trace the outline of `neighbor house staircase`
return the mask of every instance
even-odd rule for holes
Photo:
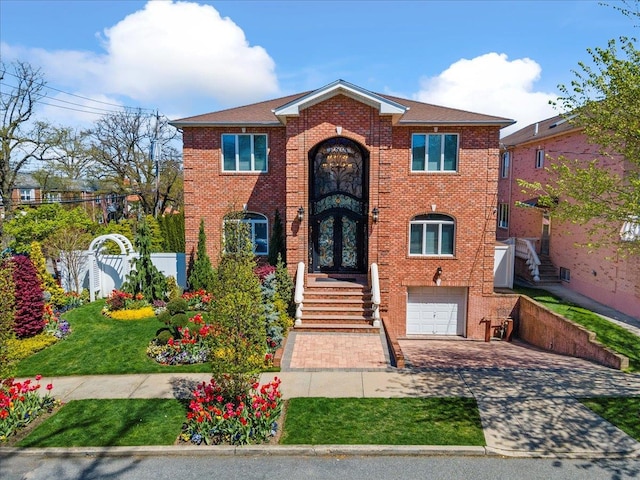
[[[543,254],[539,254],[540,264],[538,268],[540,281],[536,283],[539,285],[548,285],[559,284],[561,283],[557,267],[553,264],[549,256]]]
[[[296,331],[355,333],[379,333],[381,328],[373,326],[374,320],[371,289],[368,284],[367,275],[348,275],[307,274],[307,283],[304,289],[304,300],[300,324],[295,326]]]

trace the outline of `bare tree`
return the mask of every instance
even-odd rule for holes
[[[61,229],[48,239],[44,245],[47,255],[55,259],[59,259],[64,264],[62,283],[66,286],[67,290],[74,291],[78,293],[82,292],[82,280],[80,277],[84,270],[87,259],[86,250],[91,242],[91,235],[84,229],[80,227],[71,227],[69,228]]]
[[[160,203],[171,197],[171,193],[180,177],[172,173],[176,169],[167,169],[168,174],[164,182],[160,180],[157,172],[163,173],[161,157],[161,150],[170,150],[170,143],[177,135],[176,130],[169,126],[165,119],[144,114],[139,110],[127,111],[105,116],[98,120],[91,132],[92,154],[98,167],[94,174],[118,187],[121,194],[137,194],[143,213],[153,215],[160,211]]]
[[[10,218],[13,208],[11,194],[15,184],[17,175],[32,159],[41,158],[43,147],[47,133],[48,126],[44,123],[31,121],[35,105],[44,95],[43,90],[45,85],[43,75],[39,69],[35,69],[28,63],[17,61],[8,66],[0,63],[0,130],[0,196],[2,200],[5,212],[5,218]],[[2,233],[2,227],[0,223],[0,236]]]
[[[84,178],[93,160],[91,154],[91,150],[89,142],[90,131],[85,130],[75,129],[71,127],[51,127],[49,142],[53,146],[43,160],[47,166],[49,171],[54,172],[64,179],[77,180]]]

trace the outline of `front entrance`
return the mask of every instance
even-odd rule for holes
[[[542,220],[542,230],[540,248],[540,254],[549,255],[550,251],[550,216],[548,212],[544,212]]]
[[[365,273],[367,266],[367,253],[366,237],[368,217],[367,153],[357,143],[342,137],[337,137],[323,142],[311,151],[309,157],[311,166],[309,235],[310,241],[309,263],[311,272],[340,273]]]

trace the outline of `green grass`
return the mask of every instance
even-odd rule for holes
[[[64,340],[19,362],[15,374],[20,377],[29,377],[39,374],[46,376],[113,374],[208,372],[212,369],[209,364],[177,366],[168,366],[160,365],[146,355],[146,348],[158,329],[163,325],[156,319],[134,320],[121,321],[112,319],[100,314],[105,301],[97,301],[65,313],[64,318],[68,320],[72,329],[71,335]]]
[[[622,327],[588,310],[563,301],[544,290],[522,288],[518,288],[516,292],[530,297],[555,312],[595,333],[599,342],[617,352],[629,358],[629,371],[634,372],[640,371],[640,338]]]
[[[185,418],[185,407],[177,400],[153,399],[119,399],[115,400],[86,400],[72,401],[65,405],[50,418],[41,424],[16,445],[20,447],[57,447],[173,445],[180,433],[182,424]]]
[[[610,397],[608,398],[601,398],[579,399],[583,404],[593,411],[640,442],[640,398],[636,397]]]
[[[284,429],[280,443],[285,444],[367,444],[394,445],[463,445],[484,446],[485,441],[477,406],[474,399],[464,398],[401,398],[395,399],[373,398],[295,398],[288,401]]]

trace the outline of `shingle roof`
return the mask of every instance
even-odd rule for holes
[[[312,91],[308,91],[275,99],[243,106],[175,120],[169,123],[179,128],[192,126],[265,125],[278,126],[282,124],[272,111],[313,93]],[[426,124],[437,125],[455,124],[492,125],[503,127],[513,124],[514,120],[429,104],[407,99],[376,93],[376,95],[409,108],[406,112],[398,121],[398,125]]]
[[[501,143],[506,147],[518,145],[532,141],[537,141],[541,139],[561,134],[578,128],[568,120],[571,118],[564,115],[558,115],[548,119],[529,125],[501,139]]]

